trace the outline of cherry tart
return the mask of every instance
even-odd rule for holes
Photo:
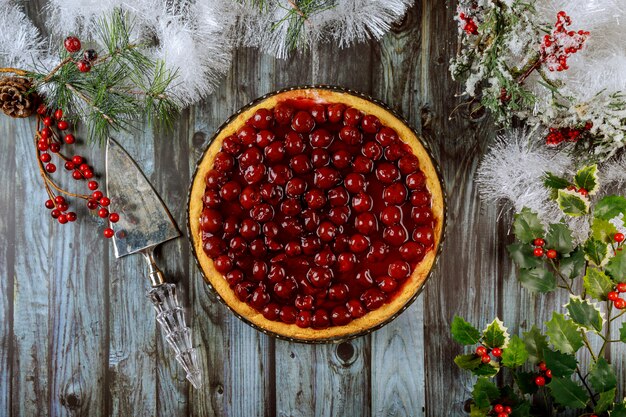
[[[198,262],[206,280],[232,311],[254,326],[273,335],[299,341],[319,342],[349,338],[382,326],[402,312],[418,294],[434,264],[440,245],[445,218],[443,190],[436,168],[427,150],[413,131],[401,120],[383,106],[357,94],[333,88],[316,87],[282,91],[263,97],[240,111],[220,128],[198,164],[189,196],[189,233]]]

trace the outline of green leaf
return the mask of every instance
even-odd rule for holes
[[[588,400],[587,393],[582,386],[568,378],[561,378],[553,377],[551,381],[547,386],[550,390],[555,400],[558,404],[576,409],[581,408],[585,408]]]
[[[591,235],[595,240],[605,243],[612,243],[614,234],[617,233],[617,229],[613,224],[606,220],[598,218],[594,218],[594,220],[591,229],[592,232]]]
[[[626,252],[618,250],[615,256],[609,259],[605,269],[608,274],[612,277],[615,282],[621,282],[625,280],[626,276]]]
[[[606,196],[597,202],[594,209],[594,216],[601,219],[605,220],[609,220],[617,216],[622,212],[626,217],[626,198],[619,196]]]
[[[546,335],[545,337],[534,324],[531,329],[527,332],[523,333],[524,342],[529,356],[529,360],[534,363],[537,363],[543,360],[543,351],[548,345]]]
[[[604,358],[599,358],[591,368],[589,374],[589,382],[596,392],[604,392],[616,388],[617,381],[614,369]]]
[[[530,412],[531,406],[529,402],[528,401],[524,401],[512,409],[512,411],[509,417],[530,417]]]
[[[531,243],[536,238],[544,236],[544,228],[539,219],[537,214],[527,208],[523,208],[519,213],[515,214],[515,218],[513,226],[515,237],[523,243]]]
[[[496,348],[494,347],[504,348],[507,346],[509,339],[509,335],[506,328],[501,320],[496,318],[483,330],[482,337],[482,343],[486,346],[490,348]]]
[[[548,229],[548,233],[546,237],[547,244],[550,249],[554,249],[558,252],[562,254],[567,254],[573,251],[574,247],[573,242],[572,235],[569,227],[564,224],[556,223],[558,224],[550,224]]]
[[[570,318],[576,323],[588,330],[592,330],[598,333],[602,331],[604,321],[600,310],[594,305],[587,300],[583,300],[577,296],[570,296],[570,300],[566,307],[568,311]]]
[[[587,191],[589,195],[593,195],[597,193],[599,186],[599,181],[597,175],[597,165],[593,164],[595,165],[586,166],[579,170],[576,174],[574,178],[574,182],[579,188],[583,188]]]
[[[500,396],[500,392],[496,385],[492,382],[486,378],[479,378],[473,388],[472,395],[474,402],[475,406],[481,409],[488,408],[490,407],[492,401],[497,400]]]
[[[481,363],[476,369],[472,370],[472,373],[477,376],[488,377],[492,377],[496,375],[499,371],[499,368],[494,366],[490,364],[487,364]]]
[[[482,363],[481,358],[474,354],[462,354],[464,355],[459,355],[454,358],[454,361],[459,368],[467,370],[473,370],[477,368]]]
[[[506,349],[503,350],[502,355],[502,364],[507,367],[513,368],[521,365],[525,363],[529,356],[524,343],[517,335],[513,335]]]
[[[615,405],[614,405],[613,409],[610,413],[610,417],[626,417],[626,402],[622,402]]]
[[[586,262],[583,251],[578,248],[572,252],[569,257],[565,257],[560,260],[559,265],[559,269],[562,275],[570,279],[574,279],[580,276],[584,271]]]
[[[453,339],[458,343],[462,345],[473,345],[478,343],[480,339],[480,332],[474,327],[469,323],[462,318],[455,315],[452,322],[451,327],[451,331]]]
[[[624,322],[621,327],[620,330],[620,340],[625,343],[626,343],[626,322]]]
[[[547,328],[546,333],[549,337],[554,348],[564,353],[575,353],[583,344],[582,336],[578,330],[578,326],[570,319],[566,319],[564,315],[554,312],[553,312],[551,320],[545,323]]]
[[[553,274],[549,271],[543,268],[536,268],[532,269],[520,269],[518,279],[523,287],[533,292],[545,293],[553,291],[556,289],[556,280]]]
[[[567,179],[557,176],[549,172],[547,172],[543,178],[544,186],[548,188],[557,189],[563,189],[569,187],[570,183]]]
[[[570,377],[575,372],[577,365],[576,357],[570,354],[566,354],[546,348],[544,351],[546,365],[552,372],[552,376],[561,378]]]
[[[588,268],[586,274],[583,279],[585,290],[587,294],[595,299],[603,301],[607,299],[607,294],[613,290],[613,283],[605,273],[595,268]]]
[[[518,386],[523,394],[533,394],[538,391],[538,387],[534,381],[537,375],[532,372],[518,372],[513,375]]]
[[[594,408],[594,413],[602,413],[608,410],[609,408],[614,402],[616,395],[616,388],[606,391],[600,393],[598,398],[596,402],[596,406]]]
[[[483,409],[478,408],[474,403],[470,407],[470,417],[487,417],[489,410],[489,408],[487,407]]]
[[[609,259],[608,254],[609,256],[607,245],[606,243],[590,238],[584,244],[583,250],[585,254],[585,258],[592,263],[597,266],[603,266],[607,263]]]
[[[519,268],[526,269],[535,268],[539,267],[543,265],[543,260],[540,258],[533,255],[533,251],[532,247],[528,244],[517,242],[507,246],[507,249],[511,258]]]
[[[562,189],[558,191],[557,198],[557,202],[563,213],[572,217],[578,217],[589,213],[590,204],[588,199],[582,196],[573,190]]]

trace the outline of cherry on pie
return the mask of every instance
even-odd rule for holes
[[[342,339],[365,333],[390,321],[415,298],[429,274],[438,253],[444,224],[444,197],[436,168],[421,141],[405,123],[384,107],[359,95],[334,88],[315,87],[287,90],[263,97],[240,111],[220,128],[198,165],[189,196],[189,232],[197,259],[206,280],[231,310],[248,322],[266,332],[289,339],[314,342]]]

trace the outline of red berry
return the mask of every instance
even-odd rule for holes
[[[114,234],[114,233],[113,229],[109,228],[105,228],[103,232],[104,237],[107,238],[112,238]]]
[[[545,244],[545,240],[541,238],[536,238],[535,240],[534,238],[533,245],[536,246],[544,246]]]
[[[53,164],[53,163],[49,163],[45,166],[45,170],[50,173],[54,173],[56,170],[56,165]]]
[[[478,346],[476,349],[476,355],[481,356],[481,357],[489,353],[486,347],[484,346]]]
[[[72,176],[75,180],[79,180],[83,178],[83,177],[80,171],[76,170],[72,172]]]
[[[548,368],[545,372],[545,376],[548,378],[552,378],[552,371],[549,369]]]
[[[502,349],[497,347],[496,347],[492,349],[492,352],[493,356],[497,357],[501,357],[502,353]]]
[[[616,233],[613,237],[616,242],[619,243],[623,242],[625,238],[625,235],[622,233]]]
[[[75,220],[76,222],[77,216],[75,212],[68,212],[67,215],[66,215],[69,222],[74,222]]]
[[[110,213],[109,218],[110,222],[114,223],[118,222],[120,217],[119,214],[114,212],[115,213]]]
[[[71,53],[78,52],[81,48],[81,43],[80,41],[77,37],[69,36],[64,40],[64,45],[67,51]]]
[[[551,249],[546,252],[546,256],[551,259],[553,259],[557,258],[558,254],[556,250],[552,249]]]
[[[88,188],[93,191],[97,189],[99,185],[96,181],[89,181],[88,184]]]
[[[65,169],[69,171],[73,171],[75,169],[75,165],[70,161],[66,161],[64,165]]]
[[[60,130],[66,130],[70,127],[69,126],[68,122],[64,120],[59,120],[57,124],[57,128]]]
[[[106,197],[102,197],[101,199],[100,197],[99,203],[101,206],[106,207],[110,205],[110,199]]]
[[[534,256],[539,257],[543,256],[544,252],[543,248],[539,247],[536,247],[533,251]]]
[[[106,208],[102,208],[98,210],[98,216],[102,218],[107,218],[109,214],[109,212]]]
[[[63,110],[61,109],[57,109],[54,113],[54,118],[58,120],[62,119],[63,115]]]
[[[513,409],[509,406],[505,406],[504,408],[504,412],[507,414],[511,414],[512,410]]]
[[[60,150],[61,146],[60,144],[56,142],[53,142],[49,144],[49,148],[51,152],[56,153],[58,153]]]
[[[617,291],[621,293],[626,292],[626,283],[618,283],[617,286]]]
[[[100,191],[94,191],[91,196],[95,201],[98,201],[103,197],[103,193]]]
[[[85,73],[90,71],[91,69],[91,63],[85,60],[81,60],[76,64],[79,71]]]
[[[588,191],[586,189],[582,188],[580,188],[579,190],[578,188],[578,193],[583,196],[587,196],[588,195]]]
[[[55,207],[55,204],[53,200],[52,199],[48,199],[47,201],[46,199],[45,206],[46,208],[51,210],[52,209]]]
[[[61,214],[57,219],[60,224],[66,224],[68,222],[67,215],[65,214]]]
[[[490,362],[491,361],[491,357],[488,355],[483,355],[481,358],[482,363],[486,363],[485,364]]]
[[[541,387],[545,385],[546,383],[545,378],[542,376],[537,376],[534,381],[537,386]]]
[[[72,159],[72,162],[77,166],[81,165],[83,162],[84,161],[82,157],[78,155],[74,155]]]
[[[42,121],[45,126],[49,127],[53,125],[54,121],[52,117],[48,116],[44,118],[43,119]]]
[[[618,298],[619,300],[619,293],[615,291],[610,291],[607,295],[607,299],[611,301],[616,301]]]
[[[508,417],[508,414],[503,412],[502,413],[498,413],[497,416],[498,417]]]
[[[51,155],[47,153],[42,153],[40,156],[40,160],[45,163],[49,162],[51,159]]]
[[[500,413],[504,412],[504,406],[500,404],[496,404],[495,406],[494,404],[493,411],[495,411],[496,413]]]
[[[539,361],[538,365],[537,365],[540,371],[545,372],[547,370],[547,366],[544,361],[540,362]]]
[[[626,300],[622,299],[623,298],[619,298],[615,300],[614,303],[615,308],[620,309],[620,310],[626,308]]]

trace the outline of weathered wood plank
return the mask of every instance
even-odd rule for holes
[[[373,415],[414,416],[423,416],[425,408],[424,359],[424,297],[420,296],[417,301],[398,318],[372,335],[372,361],[371,365],[372,381],[371,403]],[[414,76],[419,72],[421,63],[420,47],[421,29],[418,23],[421,18],[421,8],[413,7],[401,23],[380,42],[377,48],[376,61],[372,69],[374,96],[381,99],[408,119],[411,125],[419,127],[421,123],[420,113],[421,99],[419,78]],[[431,278],[438,279],[438,275]]]
[[[102,220],[90,213],[83,200],[69,198],[71,210],[77,213],[79,220],[72,224],[63,225],[51,221],[51,232],[54,238],[51,256],[47,259],[51,267],[49,305],[51,331],[49,336],[50,352],[50,400],[51,414],[60,416],[79,415],[101,416],[105,414],[105,384],[108,356],[108,287],[107,280],[108,263],[104,254],[109,246],[101,234]],[[79,140],[77,144],[67,150],[70,154],[79,153],[86,158],[94,168],[98,180],[104,187],[104,159],[100,147],[84,146],[85,136],[79,131],[76,135]],[[55,177],[59,183],[72,192],[88,193],[86,181],[75,182],[65,170],[59,169]],[[88,247],[91,254],[82,253]],[[42,211],[41,215],[48,214]]]
[[[50,411],[49,394],[51,373],[49,338],[51,328],[49,322],[49,286],[54,272],[49,260],[54,258],[56,240],[53,236],[55,225],[41,204],[47,199],[38,171],[33,140],[34,120],[12,120],[3,126],[8,126],[7,138],[14,138],[16,164],[19,168],[14,172],[15,192],[15,223],[16,227],[14,269],[14,307],[13,316],[14,338],[14,348],[12,352],[12,381],[11,415],[18,416],[48,415]]]
[[[3,123],[0,127],[0,137],[13,139],[0,141],[0,181],[3,185],[0,189],[0,236],[3,236],[0,240],[0,317],[4,318],[0,322],[0,415],[11,415],[12,363],[12,354],[14,342],[13,331],[13,320],[14,270],[16,229],[15,216],[16,197],[15,193],[16,149],[15,145],[16,133],[14,127],[9,123]]]

